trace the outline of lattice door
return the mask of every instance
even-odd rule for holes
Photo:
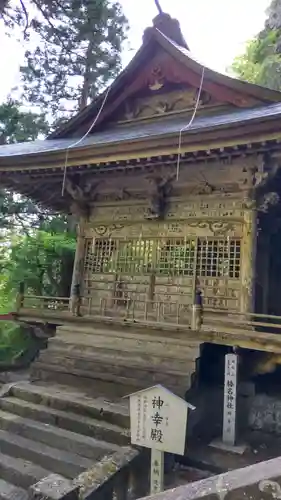
[[[239,305],[241,244],[241,239],[206,238],[152,238],[130,239],[87,239],[86,244],[84,271],[84,287],[83,294],[96,304],[100,303],[101,299],[112,300],[117,297],[119,305],[126,305],[129,300],[133,300],[141,310],[152,293],[153,301],[170,304],[170,309],[179,302],[187,305],[192,303],[195,286],[199,286],[203,292],[205,304],[211,307],[237,309]]]

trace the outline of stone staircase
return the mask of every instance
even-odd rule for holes
[[[184,396],[186,391],[190,388],[197,361],[200,356],[200,343],[186,338],[185,333],[164,331],[160,333],[156,331],[142,328],[138,326],[98,324],[90,328],[81,326],[64,326],[58,328],[56,336],[50,339],[48,349],[42,352],[39,358],[33,365],[32,376],[36,379],[66,384],[77,387],[91,387],[95,393],[118,397],[123,396],[135,391],[160,383],[179,395]]]
[[[137,390],[160,383],[176,393],[183,396],[190,386],[200,352],[200,343],[187,340],[184,334],[143,330],[137,326],[132,329],[123,325],[113,327],[104,324],[86,328],[81,326],[58,328],[56,336],[50,339],[47,349],[43,350],[31,369],[31,380],[4,385],[0,393],[0,499],[27,500],[29,487],[54,473],[78,481],[107,457],[124,453],[129,444],[129,423],[128,400],[120,398]]]
[[[33,484],[54,473],[59,474],[68,479],[82,478],[85,473],[93,468],[99,461],[120,451],[129,444],[128,430],[129,420],[127,404],[110,403],[101,398],[94,399],[62,387],[32,384],[27,382],[11,384],[6,392],[2,390],[0,401],[0,500],[24,500],[28,498],[27,490]]]

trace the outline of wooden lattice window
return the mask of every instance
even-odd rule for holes
[[[241,243],[240,239],[214,239],[202,238],[198,240],[196,272],[198,276],[205,277],[218,277],[239,278],[240,274]]]
[[[114,257],[117,249],[117,245],[116,241],[109,239],[87,239],[86,242],[84,266],[85,271],[89,273],[105,273],[114,271]]]
[[[129,240],[120,242],[119,250],[119,254],[117,258],[117,271],[126,274],[145,274],[152,270],[152,266],[153,256],[154,240],[148,239],[139,239],[137,240]]]
[[[177,276],[181,275],[190,276],[194,275],[194,267],[196,251],[196,239],[168,239],[158,246],[158,256],[156,266],[156,272],[163,275],[173,275]]]
[[[135,239],[125,240],[103,239],[87,239],[84,266],[85,274],[108,273],[119,273],[131,275],[138,274],[146,274],[152,271],[159,275],[188,276],[193,276],[195,272],[198,277],[222,277],[238,279],[240,275],[241,243],[240,239],[192,238],[175,238],[165,239],[161,238],[149,239]]]

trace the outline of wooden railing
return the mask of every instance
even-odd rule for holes
[[[71,303],[73,299],[62,297],[24,295],[20,301],[20,305],[15,312],[19,313],[23,310],[33,310],[50,312],[64,312],[76,316],[98,316],[106,318],[118,318],[140,322],[159,323],[164,323],[198,330],[216,326],[233,326],[237,328],[247,328],[266,330],[281,330],[281,316],[253,312],[251,313],[223,310],[211,308],[207,308],[203,306],[183,304],[176,301],[149,301],[136,299],[132,296],[122,300],[122,307],[118,303],[119,298],[113,299],[101,299],[98,307],[91,304],[91,299],[81,297],[78,312],[77,307],[72,307]]]
[[[281,316],[257,313],[245,313],[205,307],[196,296],[194,305],[183,303],[183,297],[178,293],[178,300],[145,300],[139,299],[132,293],[124,298],[116,297],[102,298],[99,303],[93,304],[91,298],[80,297],[79,292],[71,298],[59,297],[45,297],[26,295],[22,292],[18,294],[16,317],[21,321],[36,323],[62,325],[71,322],[87,324],[94,324],[92,322],[122,324],[126,322],[127,326],[148,328],[161,331],[171,331],[183,332],[191,338],[200,339],[201,342],[208,342],[272,352],[281,353],[281,336],[277,335],[281,330]]]

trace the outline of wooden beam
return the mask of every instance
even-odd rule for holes
[[[172,336],[177,339],[180,346],[182,341],[186,341],[186,339],[217,344],[220,345],[234,346],[242,348],[274,353],[281,353],[281,335],[277,335],[273,333],[258,332],[253,329],[239,329],[234,326],[221,326],[214,328],[208,328],[203,325],[201,331],[192,331],[185,325],[170,324],[132,320],[127,319],[126,321],[96,316],[80,317],[73,317],[71,313],[65,312],[28,309],[21,309],[20,313],[15,316],[17,320],[25,322],[39,323],[52,322],[58,325],[89,325],[94,326],[98,325],[106,329],[110,325],[118,326],[123,329],[139,329],[143,331],[148,329],[161,336],[165,335]]]

